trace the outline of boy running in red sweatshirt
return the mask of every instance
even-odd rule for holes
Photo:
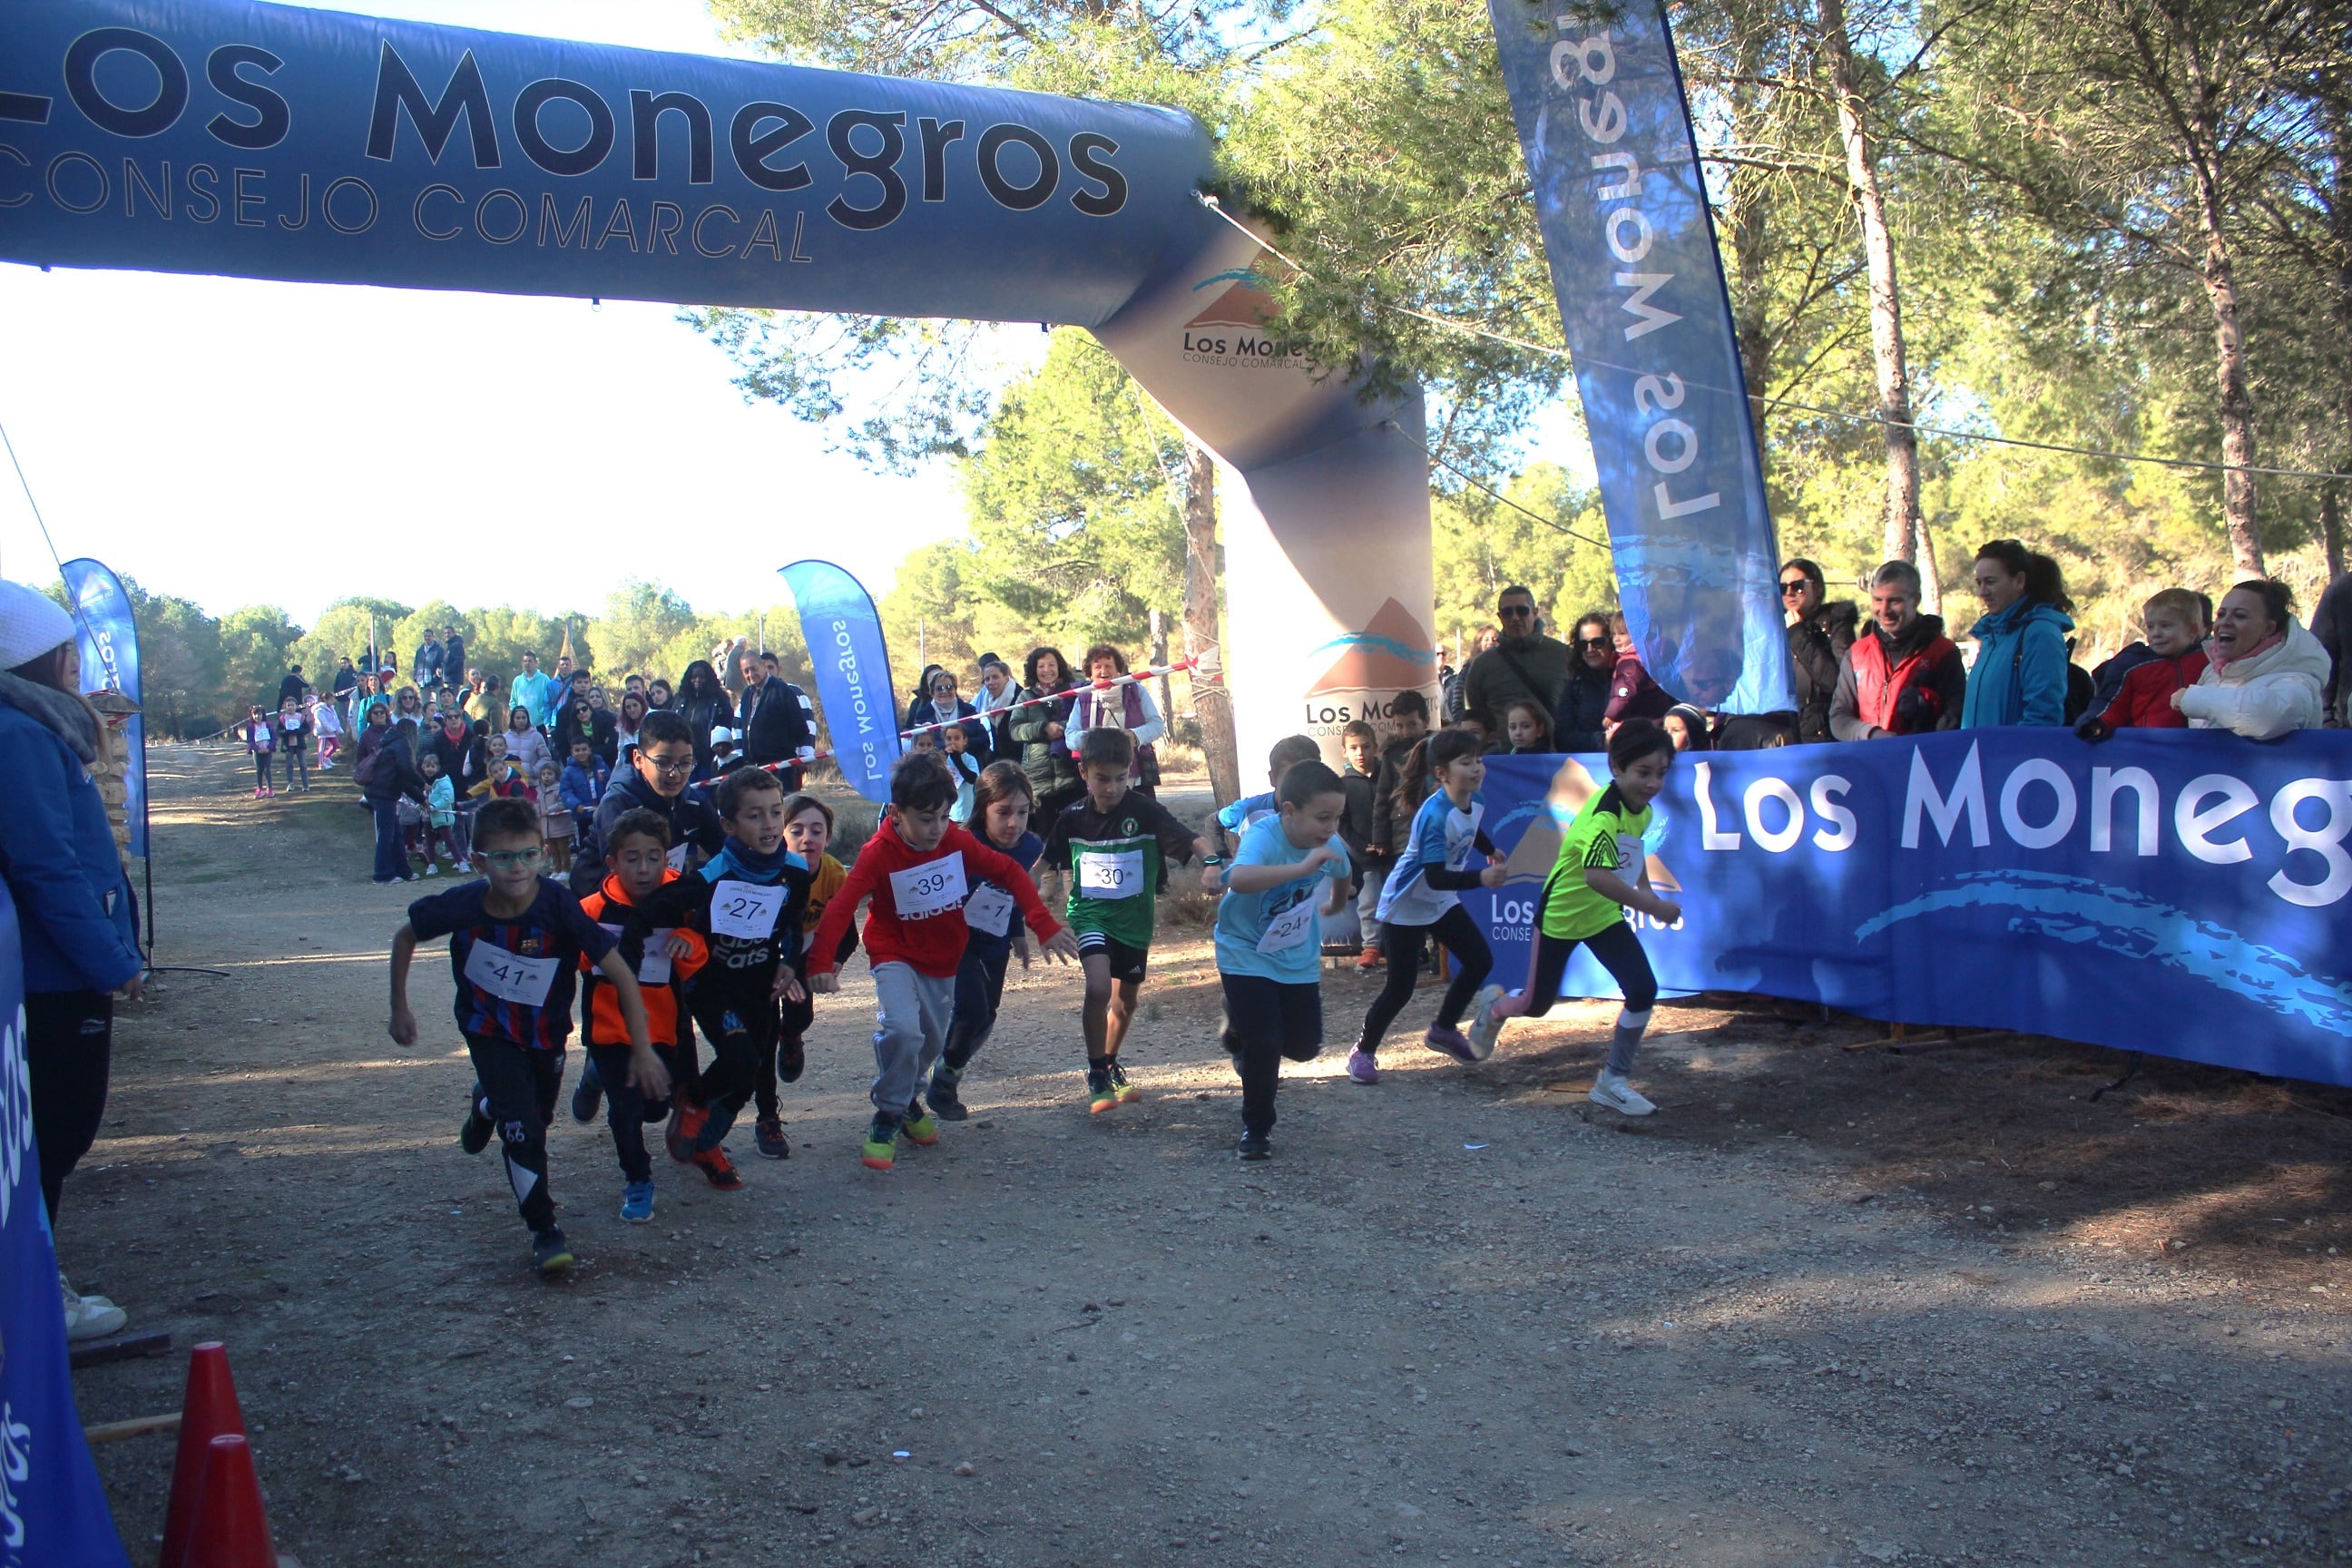
[[[948,819],[959,792],[943,759],[936,752],[909,752],[893,769],[890,808],[865,845],[811,939],[807,956],[809,989],[823,994],[836,992],[835,954],[861,901],[873,900],[864,936],[877,991],[881,1023],[874,1037],[877,1070],[871,1095],[875,1113],[862,1152],[862,1163],[875,1170],[891,1169],[899,1135],[920,1146],[936,1142],[939,1131],[918,1096],[944,1046],[953,1007],[955,979],[969,934],[962,909],[975,874],[1009,890],[1046,952],[1066,963],[1076,956],[1076,941],[1048,912],[1024,868]]]

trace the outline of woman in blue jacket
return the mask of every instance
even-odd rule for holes
[[[2014,540],[1997,540],[1982,546],[1974,565],[1975,587],[1988,612],[1971,628],[1979,648],[1968,679],[1960,727],[2065,724],[2069,659],[2066,643],[2073,606],[2058,563]]]
[[[81,694],[79,658],[70,616],[44,595],[14,582],[0,582],[0,756],[10,758],[8,806],[0,812],[0,871],[18,918],[25,993],[26,1044],[33,1126],[46,1205],[53,1232],[65,1179],[93,1142],[101,1121],[109,1079],[113,993],[138,998],[145,963],[135,942],[133,899],[102,799],[89,770],[105,742],[102,721]],[[69,1337],[98,1338],[121,1329],[126,1314],[101,1297],[82,1298],[63,1288]]]

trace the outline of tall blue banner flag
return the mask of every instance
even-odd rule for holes
[[[0,1568],[129,1568],[85,1439],[73,1396],[53,1240],[40,1188],[26,1050],[19,924],[5,886],[0,884]]]
[[[143,703],[137,629],[132,605],[118,577],[101,563],[84,558],[65,563],[60,570],[68,593],[76,604],[82,680],[85,690],[113,689],[135,703]],[[144,858],[148,854],[147,788],[143,713],[128,718],[123,732],[126,748],[124,776],[127,791],[125,807],[131,855]]]
[[[2352,1079],[2352,733],[2310,730],[2259,745],[2219,731],[2127,730],[2095,748],[2053,728],[1995,728],[1849,744],[1681,755],[1671,769],[1643,851],[1653,887],[1683,911],[1672,929],[1633,919],[1664,992],[1746,992],[1824,1004],[1876,1020],[2011,1029],[2342,1086]],[[1496,980],[1522,984],[1538,900],[1567,822],[1610,781],[1604,757],[1556,755],[1488,758],[1485,827],[1507,858],[1507,884],[1460,895],[1496,948]],[[1562,986],[1568,995],[1616,995],[1606,974],[1580,951]]]
[[[1777,587],[1778,558],[1728,302],[1685,100],[1663,6],[1650,0],[1615,5],[1487,0],[1594,455],[1627,626],[1649,673],[1672,694],[1732,714],[1784,711],[1795,707]]]
[[[898,712],[880,622],[870,595],[850,573],[833,563],[811,559],[781,569],[793,599],[813,662],[818,703],[835,758],[845,780],[866,798],[880,805],[888,799],[890,771],[900,752]]]

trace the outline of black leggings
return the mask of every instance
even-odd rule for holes
[[[743,996],[709,993],[692,1002],[692,1018],[712,1047],[713,1059],[683,1091],[686,1101],[713,1113],[700,1138],[700,1149],[717,1148],[743,1107],[754,1098],[763,1061],[772,1067],[780,1025],[779,1011],[763,978]]]
[[[35,1142],[39,1160],[42,1194],[53,1233],[66,1178],[92,1144],[101,1124],[109,1083],[112,1002],[110,995],[93,991],[28,993],[24,1000],[26,1058]]]
[[[1616,982],[1623,994],[1623,1007],[1628,1013],[1647,1014],[1657,1001],[1658,986],[1645,952],[1630,922],[1620,920],[1598,934],[1578,939],[1546,936],[1538,929],[1532,947],[1523,1016],[1544,1016],[1558,995],[1569,961],[1580,943],[1588,948]]]
[[[1433,934],[1454,957],[1454,972],[1433,1021],[1440,1027],[1454,1027],[1493,967],[1492,952],[1486,940],[1465,910],[1457,903],[1429,925],[1407,925],[1391,921],[1381,928],[1381,945],[1387,966],[1384,987],[1366,1014],[1358,1048],[1375,1053],[1386,1031],[1411,1000],[1419,973],[1424,941]]]
[[[669,1100],[649,1100],[629,1084],[630,1049],[626,1045],[591,1044],[586,1047],[608,1103],[607,1121],[625,1182],[651,1181],[652,1170],[643,1134],[644,1125],[665,1121],[671,1111]],[[654,1053],[677,1083],[680,1053],[674,1047],[656,1045]]]
[[[760,1055],[753,1091],[757,1114],[763,1119],[780,1117],[778,1057],[781,1050],[804,1051],[804,1035],[814,1023],[813,999],[806,994],[803,981],[803,998],[796,1003],[786,997],[782,1002],[778,1037]]]
[[[476,1074],[476,1110],[492,1123],[499,1141],[521,1218],[535,1234],[556,1225],[554,1207],[549,1188],[546,1131],[551,1121],[564,1064],[562,1050],[530,1049],[509,1042],[468,1034],[466,1038]]]

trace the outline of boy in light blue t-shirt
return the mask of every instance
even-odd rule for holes
[[[1281,1058],[1308,1061],[1319,1052],[1322,1032],[1319,984],[1319,919],[1343,909],[1350,893],[1349,852],[1336,835],[1346,800],[1338,774],[1319,761],[1303,761],[1283,773],[1277,791],[1279,816],[1261,818],[1246,829],[1234,863],[1213,867],[1208,874],[1223,892],[1215,927],[1215,951],[1226,1003],[1223,1038],[1242,1076],[1244,1135],[1237,1151],[1244,1161],[1268,1158]]]

